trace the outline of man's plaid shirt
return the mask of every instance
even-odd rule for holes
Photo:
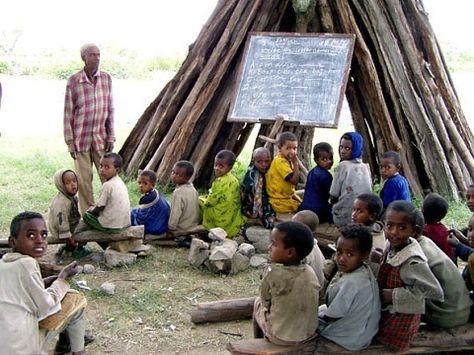
[[[111,76],[105,72],[97,71],[95,75],[95,84],[89,80],[84,70],[81,71],[73,75],[68,79],[65,98],[64,115],[64,137],[70,151],[79,152],[85,152],[91,150],[91,147],[98,151],[105,150],[106,142],[115,142],[113,117],[112,86]]]

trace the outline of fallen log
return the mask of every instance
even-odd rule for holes
[[[431,330],[421,329],[419,333],[412,343],[410,348],[402,353],[407,354],[414,354],[458,351],[474,349],[474,324],[468,324],[456,328],[440,330]],[[227,350],[234,354],[256,354],[260,355],[293,354],[353,354],[354,352],[347,350],[324,338],[318,337],[317,339],[306,343],[295,346],[282,346],[273,344],[264,339],[245,339],[232,342],[227,345]],[[393,350],[379,344],[376,344],[362,350],[357,351],[358,354],[375,355],[394,354]]]
[[[193,309],[191,313],[191,321],[195,324],[210,322],[216,322],[238,320],[252,317],[255,299],[255,297],[251,297],[247,298],[243,298],[220,301],[199,303]]]
[[[138,226],[131,226],[126,228],[119,233],[115,234],[109,234],[105,233],[95,230],[86,230],[78,232],[73,235],[75,242],[98,242],[117,241],[133,239],[143,239],[144,235],[144,228],[143,224]],[[50,236],[48,238],[48,244],[60,244],[65,243],[65,240],[56,237]]]

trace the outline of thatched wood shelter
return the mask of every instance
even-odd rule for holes
[[[404,171],[417,197],[430,189],[450,198],[456,198],[464,192],[474,173],[474,139],[461,108],[440,48],[420,0],[273,0],[220,0],[195,42],[190,46],[188,55],[181,68],[145,111],[130,134],[120,152],[124,158],[126,174],[134,175],[138,169],[148,168],[155,170],[161,183],[167,183],[174,163],[181,159],[188,159],[196,165],[196,183],[207,184],[211,178],[213,158],[216,152],[225,148],[240,153],[253,128],[252,124],[226,122],[233,94],[248,32],[319,32],[352,33],[357,35],[346,94],[355,128],[366,138],[365,159],[370,165],[374,174],[378,174],[378,161],[383,151],[396,150],[402,154]],[[299,136],[303,161],[308,161],[314,131],[306,126],[288,127]],[[262,134],[268,133],[271,127],[263,125],[260,130]]]

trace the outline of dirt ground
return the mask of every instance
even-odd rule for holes
[[[152,255],[140,260],[134,266],[109,269],[102,263],[102,253],[100,247],[94,243],[89,243],[94,252],[91,256],[78,260],[83,265],[90,262],[96,269],[92,275],[77,274],[71,282],[74,288],[76,280],[85,280],[92,290],[82,290],[87,298],[87,328],[97,339],[86,348],[88,354],[226,354],[225,346],[231,341],[252,336],[252,327],[251,320],[195,325],[190,321],[190,313],[195,302],[202,302],[254,296],[258,294],[259,271],[253,269],[231,276],[213,274],[203,269],[195,269],[186,261],[188,249],[157,248]],[[114,283],[116,287],[116,294],[109,296],[99,290],[100,285],[106,281]],[[48,252],[42,261],[53,262],[57,246],[50,246]],[[73,259],[66,259],[65,264]],[[55,347],[51,343],[51,350]]]

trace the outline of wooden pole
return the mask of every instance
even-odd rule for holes
[[[252,317],[255,299],[255,297],[251,297],[247,298],[235,299],[211,302],[199,303],[193,309],[191,313],[191,321],[196,324],[210,322],[220,322],[244,319]]]

